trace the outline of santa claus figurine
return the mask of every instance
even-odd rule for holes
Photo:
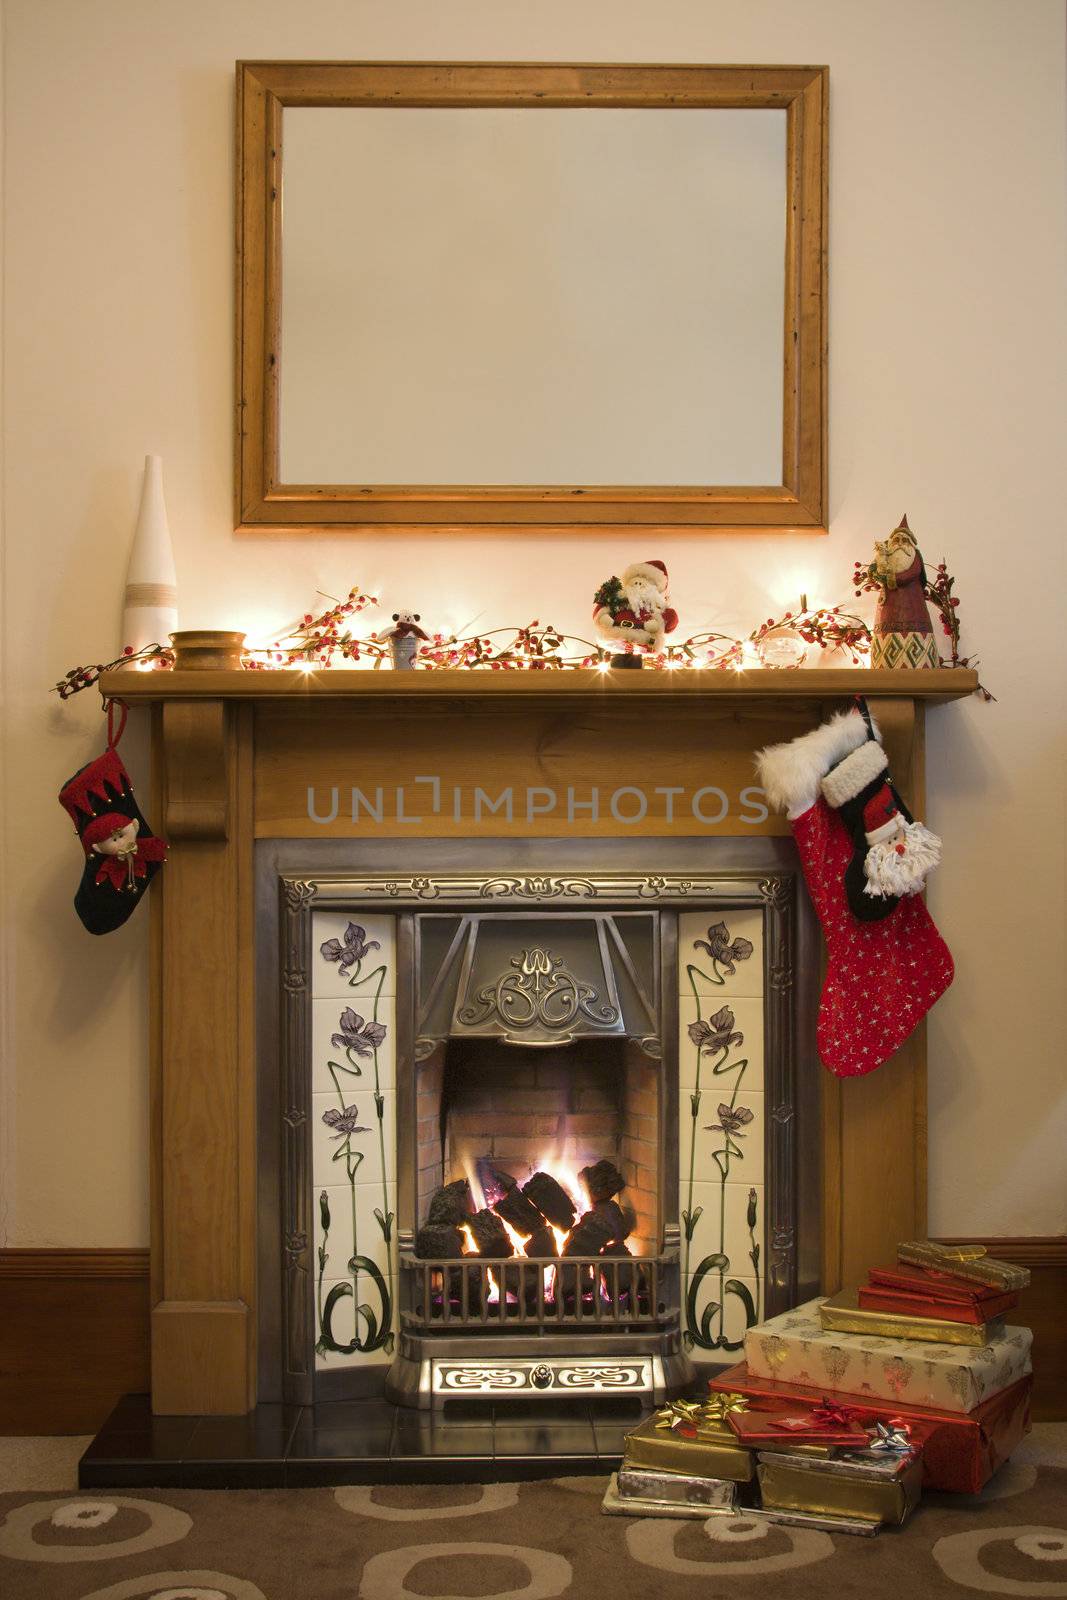
[[[664,563],[655,559],[631,564],[620,577],[613,576],[600,586],[594,597],[593,619],[598,632],[605,637],[619,643],[654,648],[660,643],[663,635],[672,632],[678,625],[678,614],[669,605],[668,573]],[[642,657],[629,653],[614,656],[614,665],[640,666]]]

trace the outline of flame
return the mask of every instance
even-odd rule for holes
[[[464,1254],[480,1254],[475,1238],[471,1229],[468,1225],[464,1224],[460,1226],[460,1232],[464,1235],[465,1243]]]
[[[487,1269],[489,1285],[489,1290],[487,1301],[489,1305],[499,1305],[500,1297],[499,1285],[492,1269]]]
[[[526,1245],[529,1241],[529,1236],[524,1236],[505,1219],[500,1218],[513,1246],[513,1254],[522,1257],[526,1256]]]

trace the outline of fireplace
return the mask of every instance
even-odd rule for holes
[[[470,844],[461,852],[482,870],[350,871],[337,844],[274,841],[259,848],[259,972],[268,973],[274,936],[274,1030],[281,1047],[261,1060],[261,1139],[281,1152],[276,1208],[264,1191],[260,1262],[272,1266],[278,1297],[263,1296],[260,1392],[303,1403],[383,1393],[401,1407],[445,1411],[477,1401],[659,1402],[690,1387],[700,1364],[731,1361],[749,1324],[792,1304],[817,1273],[818,1172],[801,1158],[820,1138],[809,1037],[812,983],[799,981],[798,955],[811,937],[784,841],[673,843],[688,869],[650,874],[617,865],[641,847],[559,841],[559,850],[585,858],[563,872],[515,871],[516,849]]]
[[[753,751],[808,730],[860,691],[873,700],[895,777],[912,811],[924,812],[924,708],[973,693],[975,674],[959,669],[902,672],[844,669],[728,672],[109,672],[100,689],[151,710],[154,784],[149,811],[172,846],[149,910],[152,979],[147,1064],[150,1085],[152,1410],[160,1415],[231,1416],[289,1396],[307,1404],[334,1387],[385,1381],[393,1353],[315,1354],[319,1195],[315,1182],[313,1149],[337,1151],[330,1129],[312,1119],[308,1029],[313,1011],[312,917],[395,918],[398,966],[410,961],[408,918],[418,911],[592,909],[601,878],[623,879],[606,910],[665,910],[667,929],[690,908],[702,917],[759,913],[765,933],[793,921],[785,959],[768,935],[762,950],[763,999],[737,994],[738,1031],[760,1041],[767,1115],[737,1127],[749,1172],[760,1149],[765,1172],[757,1222],[766,1309],[781,1304],[795,1266],[798,1296],[834,1291],[925,1226],[925,1029],[916,1029],[889,1069],[860,1080],[832,1081],[816,1063],[812,1009],[822,959],[803,893],[793,893],[794,857],[785,820],[768,813],[753,785]],[[679,1325],[683,1350],[695,1363],[728,1359],[747,1309],[737,1289],[727,1295],[725,1327],[711,1309],[719,1268],[705,1270],[688,1311],[702,1239],[694,1234],[686,1272],[683,1210],[718,1217],[715,1188],[684,1195],[664,1192],[663,1253],[679,1248]],[[418,1229],[417,1194],[397,1173],[392,1192],[368,1200],[363,1216],[394,1212],[386,1271],[395,1348],[403,1344],[399,1257]],[[406,1067],[383,1103],[385,1149],[396,1149],[396,1106],[416,1115]],[[405,1001],[397,1007],[391,1042],[398,1061],[411,1061],[415,1029]],[[746,1208],[733,1211],[726,1258],[745,1266],[749,1247]],[[605,753],[632,752],[641,777],[620,792]],[[678,1052],[692,998],[664,993],[664,1007],[679,1004],[678,1030],[664,1034],[667,1051]],[[679,1106],[693,1093],[689,1044],[676,1062]],[[719,1097],[694,1135],[705,1156]],[[376,1112],[372,1092],[344,1103]],[[283,923],[294,940],[278,954]],[[747,982],[755,956],[736,968]],[[338,1248],[327,1268],[347,1267]]]

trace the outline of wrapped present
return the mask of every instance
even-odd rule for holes
[[[813,1409],[799,1408],[783,1412],[739,1411],[730,1414],[727,1422],[742,1444],[751,1449],[792,1449],[795,1445],[833,1447],[841,1446],[862,1447],[868,1444],[868,1434],[855,1409],[826,1398],[821,1405]]]
[[[986,1323],[971,1323],[939,1318],[935,1315],[920,1315],[878,1310],[861,1303],[856,1290],[846,1290],[822,1302],[819,1307],[820,1322],[824,1330],[831,1332],[851,1332],[905,1340],[910,1342],[978,1346],[992,1343],[1004,1335],[1004,1323],[1002,1317]]]
[[[932,1241],[910,1241],[897,1245],[898,1262],[935,1270],[1007,1292],[1017,1292],[1030,1286],[1030,1274],[1028,1269],[998,1260],[987,1253],[984,1245],[958,1246],[942,1245]]]
[[[870,1396],[895,1403],[966,1413],[1030,1373],[1031,1330],[1007,1325],[995,1343],[974,1347],[940,1344],[915,1344],[878,1335],[825,1331],[820,1316],[821,1300],[815,1300],[749,1329],[745,1336],[745,1356],[751,1375],[819,1387],[820,1391]]]
[[[858,1302],[862,1308],[962,1323],[987,1324],[1013,1310],[1018,1304],[1018,1292],[1003,1291],[948,1275],[937,1270],[900,1264],[894,1267],[869,1269],[867,1285],[858,1289]]]
[[[755,1474],[754,1453],[741,1445],[728,1424],[727,1418],[734,1412],[746,1409],[748,1402],[742,1395],[718,1392],[703,1401],[676,1401],[668,1403],[624,1439],[624,1469],[640,1469],[742,1483],[750,1482]]]
[[[837,1397],[856,1408],[866,1425],[889,1424],[902,1417],[910,1427],[912,1441],[922,1449],[924,1485],[927,1489],[977,1494],[1029,1431],[1032,1379],[1029,1375],[966,1415],[911,1404],[900,1405],[859,1395],[842,1395]],[[796,1406],[818,1407],[824,1397],[821,1388],[776,1382],[751,1374],[743,1362],[712,1379],[709,1387],[745,1395],[752,1410],[779,1411]]]
[[[706,1523],[710,1516],[735,1514],[733,1505],[725,1504],[719,1506],[697,1503],[675,1502],[659,1499],[650,1499],[624,1495],[619,1489],[619,1474],[612,1473],[602,1504],[603,1514],[647,1518],[698,1519]],[[728,1490],[736,1487],[731,1483],[723,1486]]]
[[[888,1450],[881,1453],[871,1448],[838,1452],[824,1459],[781,1452],[761,1452],[757,1469],[762,1501],[767,1508],[828,1516],[840,1516],[881,1525],[898,1525],[904,1522],[921,1498],[923,1474],[920,1452],[907,1446],[903,1453]]]
[[[673,1505],[701,1506],[708,1510],[730,1510],[736,1506],[737,1485],[733,1481],[623,1467],[617,1473],[617,1492],[622,1499]]]

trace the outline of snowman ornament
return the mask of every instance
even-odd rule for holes
[[[678,614],[669,604],[668,574],[665,564],[657,559],[630,564],[620,578],[614,575],[601,585],[594,597],[593,620],[598,632],[604,637],[618,643],[654,649],[661,643],[663,636],[677,628]],[[641,656],[626,652],[614,657],[615,665],[641,666]]]

